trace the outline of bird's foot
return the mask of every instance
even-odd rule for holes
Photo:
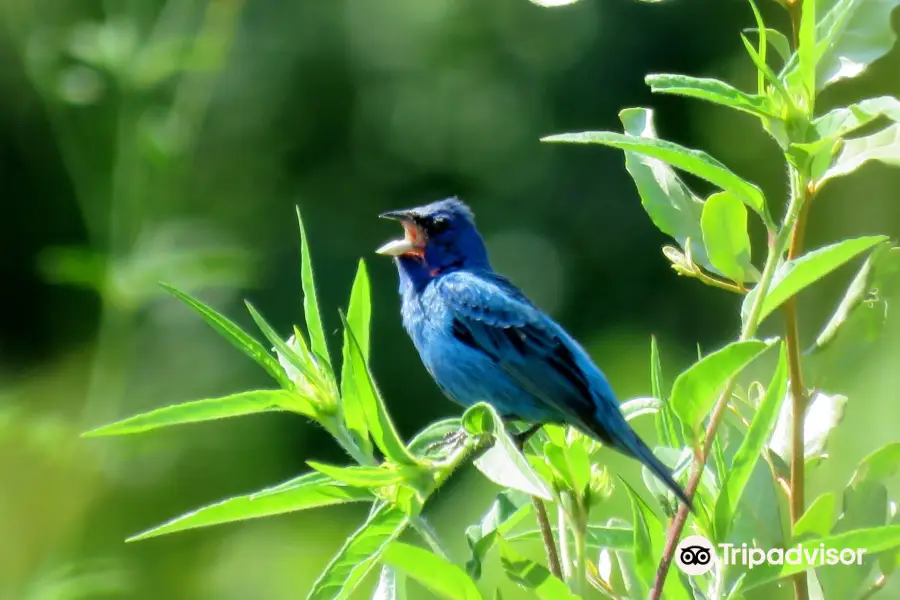
[[[437,450],[450,451],[457,448],[463,444],[467,438],[468,434],[464,428],[461,428],[451,431],[444,435],[441,439],[430,444],[426,447],[425,452],[430,453],[437,451]]]
[[[524,447],[527,442],[543,425],[541,424],[535,424],[520,432],[511,436],[514,443],[520,452],[524,451]]]

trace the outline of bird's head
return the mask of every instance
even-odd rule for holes
[[[454,197],[415,208],[390,212],[379,215],[383,218],[399,221],[404,229],[404,237],[387,243],[378,249],[376,253],[395,257],[401,269],[406,269],[408,275],[418,280],[434,278],[441,274],[465,268],[490,268],[485,245],[475,226],[472,211],[462,202]]]

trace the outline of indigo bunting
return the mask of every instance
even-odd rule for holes
[[[380,217],[399,221],[405,232],[404,238],[387,243],[375,252],[393,257],[399,270],[402,322],[425,366],[444,394],[465,408],[482,401],[492,404],[504,420],[518,420],[533,424],[532,433],[545,423],[566,424],[646,465],[684,504],[691,504],[666,468],[626,422],[608,380],[580,345],[564,329],[534,305],[515,285],[492,269],[483,239],[476,229],[471,209],[454,197],[416,208],[385,213]]]

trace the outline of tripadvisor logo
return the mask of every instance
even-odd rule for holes
[[[725,542],[715,547],[706,537],[694,535],[683,539],[676,548],[675,562],[680,569],[688,575],[697,576],[708,572],[719,559],[725,565],[742,565],[751,569],[765,564],[774,565],[801,565],[813,567],[824,566],[861,564],[867,549],[855,548],[839,548],[827,547],[823,544],[807,546],[799,544],[789,548],[775,548],[767,550],[749,546],[745,543],[739,546]]]

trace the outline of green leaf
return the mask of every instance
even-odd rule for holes
[[[418,465],[418,460],[413,456],[402,442],[388,413],[380,393],[375,383],[355,333],[342,313],[342,318],[345,330],[349,335],[350,344],[349,355],[354,388],[359,396],[361,404],[366,415],[366,420],[371,435],[376,445],[388,459],[397,464],[404,465]]]
[[[825,457],[825,449],[830,435],[843,419],[847,397],[840,395],[829,395],[818,390],[808,401],[804,422],[804,455],[806,461],[815,460]],[[791,445],[790,439],[793,410],[792,402],[784,402],[775,429],[769,444],[770,448],[783,459],[786,463],[790,463]]]
[[[586,544],[592,550],[608,549],[632,552],[634,543],[634,532],[632,528],[607,526],[595,524],[588,524]],[[540,529],[532,529],[505,537],[509,543],[541,542],[543,538]]]
[[[546,568],[532,560],[525,557],[514,550],[511,545],[502,538],[498,538],[497,542],[500,548],[502,566],[506,574],[512,581],[525,588],[532,591],[540,600],[578,600],[578,597],[573,595],[562,581],[551,574]]]
[[[627,400],[620,405],[620,410],[628,421],[647,414],[657,414],[663,405],[661,401],[654,397],[640,397]]]
[[[350,597],[362,580],[375,565],[380,558],[385,548],[399,536],[408,525],[408,518],[401,509],[383,503],[369,515],[368,519],[345,543],[318,578],[307,596],[307,600],[344,600]]]
[[[691,77],[684,75],[662,74],[651,74],[644,79],[653,92],[691,97],[700,99],[755,115],[766,116],[773,116],[769,99],[763,96],[748,94],[739,90],[724,82],[715,79]]]
[[[747,209],[735,196],[727,192],[720,192],[710,196],[704,204],[701,220],[703,239],[710,261],[723,275],[740,284],[758,280],[759,274],[752,263],[750,242],[747,230]]]
[[[413,455],[418,456],[422,455],[433,449],[440,450],[432,447],[440,444],[449,435],[460,431],[462,427],[461,419],[454,417],[435,422],[429,425],[413,437],[408,446],[409,450]]]
[[[591,464],[589,454],[580,439],[564,446],[548,443],[544,445],[544,457],[556,473],[559,480],[565,484],[566,488],[579,495],[584,494],[590,481],[591,475]]]
[[[480,579],[483,560],[499,535],[504,536],[530,514],[533,505],[530,497],[523,493],[511,490],[500,492],[478,524],[468,527],[465,532],[466,537],[471,553],[471,557],[466,563],[466,570],[474,579]]]
[[[882,447],[864,458],[858,466],[851,480],[851,485],[857,484],[863,481],[883,481],[893,476],[900,468],[900,442],[892,442]]]
[[[383,566],[379,578],[378,583],[372,597],[372,600],[408,600],[406,581],[406,575],[389,566]]]
[[[282,484],[251,494],[233,497],[192,511],[130,538],[126,541],[135,541],[181,531],[225,523],[240,521],[299,511],[317,507],[353,502],[374,500],[372,495],[366,490],[343,485],[319,473],[310,473]]]
[[[727,539],[743,494],[757,463],[760,458],[777,420],[780,407],[787,391],[787,360],[785,346],[781,346],[778,364],[765,396],[754,417],[743,440],[734,455],[730,467],[725,473],[720,493],[716,501],[715,512],[715,530],[718,539]]]
[[[663,383],[662,367],[656,336],[651,336],[651,392],[654,398],[660,398],[660,406],[655,419],[657,434],[663,445],[670,447],[676,447],[681,445],[678,432],[678,425],[677,418],[672,411],[668,401],[668,392]],[[623,413],[628,417],[622,404]]]
[[[817,189],[821,188],[827,181],[853,172],[868,161],[878,161],[888,165],[900,166],[900,124],[896,123],[886,127],[877,133],[857,138],[845,140],[843,145],[836,159],[820,180]]]
[[[364,261],[360,260],[356,276],[353,283],[347,315],[349,329],[345,328],[343,336],[342,361],[340,388],[342,413],[346,427],[350,432],[359,448],[368,456],[372,456],[372,444],[370,440],[365,411],[360,395],[355,388],[351,365],[351,350],[352,342],[348,331],[352,330],[357,338],[364,362],[369,361],[371,308],[369,279]]]
[[[872,122],[876,119],[883,116],[900,123],[900,100],[891,96],[883,96],[864,100],[846,107],[836,108],[813,121],[813,125],[819,138],[836,137],[844,136]]]
[[[798,51],[799,77],[801,88],[805,97],[809,100],[815,98],[816,84],[816,68],[818,60],[818,54],[816,34],[816,0],[802,0],[802,5],[798,39]]]
[[[792,101],[791,96],[785,88],[781,80],[772,70],[768,65],[760,53],[755,49],[745,35],[741,34],[741,39],[746,51],[757,69],[763,76],[779,93],[783,101],[790,104]]]
[[[791,44],[787,37],[779,31],[771,28],[764,28],[765,34],[768,44],[772,46],[784,62],[788,61],[792,55]],[[759,35],[759,28],[749,28],[742,31],[745,33],[755,33]]]
[[[242,330],[234,323],[207,305],[167,284],[162,283],[161,286],[197,312],[215,329],[221,334],[233,345],[259,364],[277,381],[285,388],[291,387],[291,383],[278,362],[261,343]]]
[[[278,410],[291,410],[312,417],[317,413],[308,399],[285,390],[257,390],[239,393],[219,398],[198,400],[169,406],[133,416],[111,424],[105,425],[84,433],[82,437],[91,437],[133,434],[169,426],[215,420]]]
[[[399,483],[410,477],[414,477],[416,472],[405,473],[401,470],[390,468],[386,466],[358,466],[342,467],[320,463],[315,461],[306,461],[309,466],[337,481],[356,487],[371,488],[388,487]]]
[[[382,557],[383,561],[418,581],[433,593],[449,600],[480,600],[482,596],[474,582],[462,569],[424,549],[394,541],[387,547]]]
[[[303,295],[303,307],[312,350],[315,356],[331,368],[330,357],[325,339],[324,330],[320,314],[308,242],[300,211],[298,205],[297,210],[297,216],[301,240],[301,279]]]
[[[647,137],[638,137],[611,132],[580,132],[554,135],[542,138],[542,141],[590,144],[601,144],[627,151],[635,152],[660,160],[708,181],[733,194],[761,216],[766,224],[770,224],[771,220],[768,215],[764,196],[759,188],[736,175],[721,163],[704,152],[687,148],[671,142]]]
[[[700,226],[702,201],[688,189],[669,165],[659,160],[634,152],[625,151],[625,165],[635,184],[646,212],[659,230],[675,239],[682,248],[688,249],[695,263],[707,269],[714,269],[705,254]],[[635,137],[653,139],[657,138],[653,123],[653,110],[634,108],[621,111],[619,115],[627,134]]]
[[[826,536],[831,532],[836,498],[834,492],[828,492],[818,497],[809,507],[793,526],[792,540],[799,541],[808,537],[820,538]]]
[[[818,65],[818,88],[823,88],[843,78],[859,76],[870,64],[890,50],[896,38],[891,25],[891,11],[900,4],[900,0],[823,0],[820,7],[823,15],[817,26],[819,60]]]
[[[674,383],[670,402],[673,410],[690,432],[694,432],[711,409],[715,401],[714,394],[732,377],[736,375],[746,366],[772,345],[755,339],[735,342],[703,358],[680,374]]]
[[[820,549],[823,544],[826,551],[830,549],[840,550],[845,548],[860,549],[866,549],[866,556],[877,554],[900,546],[900,525],[889,526],[866,529],[861,529],[805,541],[803,546],[811,551]],[[767,564],[757,567],[750,571],[744,580],[743,591],[745,592],[760,586],[806,570],[812,566],[820,567],[819,578],[828,571],[828,564],[823,568],[817,564],[810,565],[808,559],[802,553],[798,564],[787,564],[779,565]],[[850,570],[842,568],[841,573],[845,574]],[[852,596],[837,596],[843,598],[848,598]]]
[[[794,260],[787,261],[778,269],[764,302],[759,317],[759,323],[784,303],[802,290],[845,264],[862,253],[887,240],[887,236],[869,236],[846,240],[810,252]],[[745,298],[742,309],[742,316],[745,321],[758,293],[758,287],[752,290]]]
[[[506,432],[503,422],[494,408],[485,403],[479,403],[469,408],[463,415],[463,424],[472,435],[491,435],[494,440],[493,446],[473,463],[486,478],[501,486],[510,488],[547,500],[553,500],[547,485],[533,470],[525,457],[517,448]]]

